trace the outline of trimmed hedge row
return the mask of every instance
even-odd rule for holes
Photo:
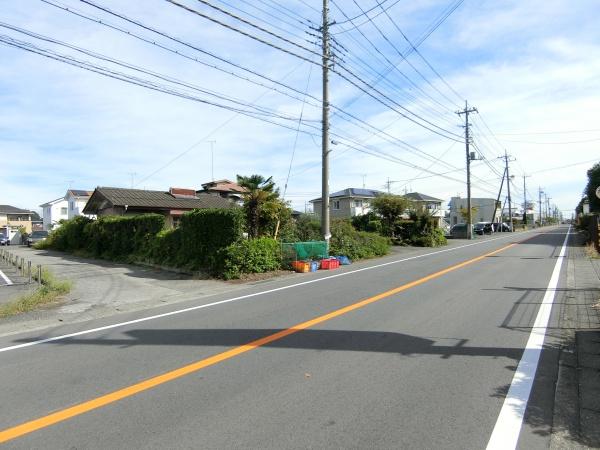
[[[330,254],[335,255],[343,255],[347,256],[351,259],[362,259],[382,256],[388,253],[391,244],[389,238],[381,236],[377,234],[363,231],[357,231],[348,220],[333,220],[331,224]]]
[[[271,238],[265,237],[250,240],[245,240],[229,246],[223,249],[219,253],[218,263],[219,273],[226,279],[230,279],[239,278],[242,273],[261,273],[281,269],[281,254],[279,242]]]

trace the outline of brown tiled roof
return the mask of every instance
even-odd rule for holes
[[[83,212],[94,214],[97,210],[112,206],[127,206],[131,208],[143,208],[160,210],[171,209],[179,209],[186,210],[208,208],[230,208],[235,206],[228,200],[220,197],[206,194],[201,194],[194,198],[179,198],[175,197],[168,192],[133,189],[106,187],[98,187],[86,205]],[[104,201],[111,205],[100,206]]]
[[[236,183],[226,179],[221,180],[213,181],[202,184],[203,189],[206,191],[231,192],[239,193],[243,193],[248,192],[246,188],[241,186]]]

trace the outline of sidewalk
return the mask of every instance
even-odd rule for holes
[[[567,265],[567,290],[563,307],[560,314],[560,325],[563,337],[555,399],[553,431],[550,448],[555,449],[577,449],[600,448],[600,259],[591,259],[586,255],[581,236],[573,235],[569,250]]]

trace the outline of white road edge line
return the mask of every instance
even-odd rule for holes
[[[6,285],[12,285],[13,283],[4,273],[1,269],[0,271],[0,277],[5,281]]]
[[[487,450],[499,450],[516,449],[519,438],[525,412],[535,377],[546,334],[547,326],[549,321],[558,284],[562,265],[565,257],[571,227],[570,225],[558,257],[534,324],[521,359],[519,363],[487,446]]]
[[[187,308],[123,322],[53,337],[38,340],[6,347],[0,349],[0,353],[24,348],[74,337],[124,326],[157,319],[220,305],[262,295],[276,292],[323,281],[356,273],[425,257],[442,253],[449,252],[468,247],[483,244],[513,236],[509,235],[456,247],[428,253],[367,267],[307,281],[242,296]],[[525,233],[529,233],[536,230],[530,230]]]

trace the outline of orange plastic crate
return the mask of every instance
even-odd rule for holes
[[[292,263],[292,267],[296,272],[300,273],[304,273],[309,272],[311,267],[310,262],[300,261],[293,261]]]

